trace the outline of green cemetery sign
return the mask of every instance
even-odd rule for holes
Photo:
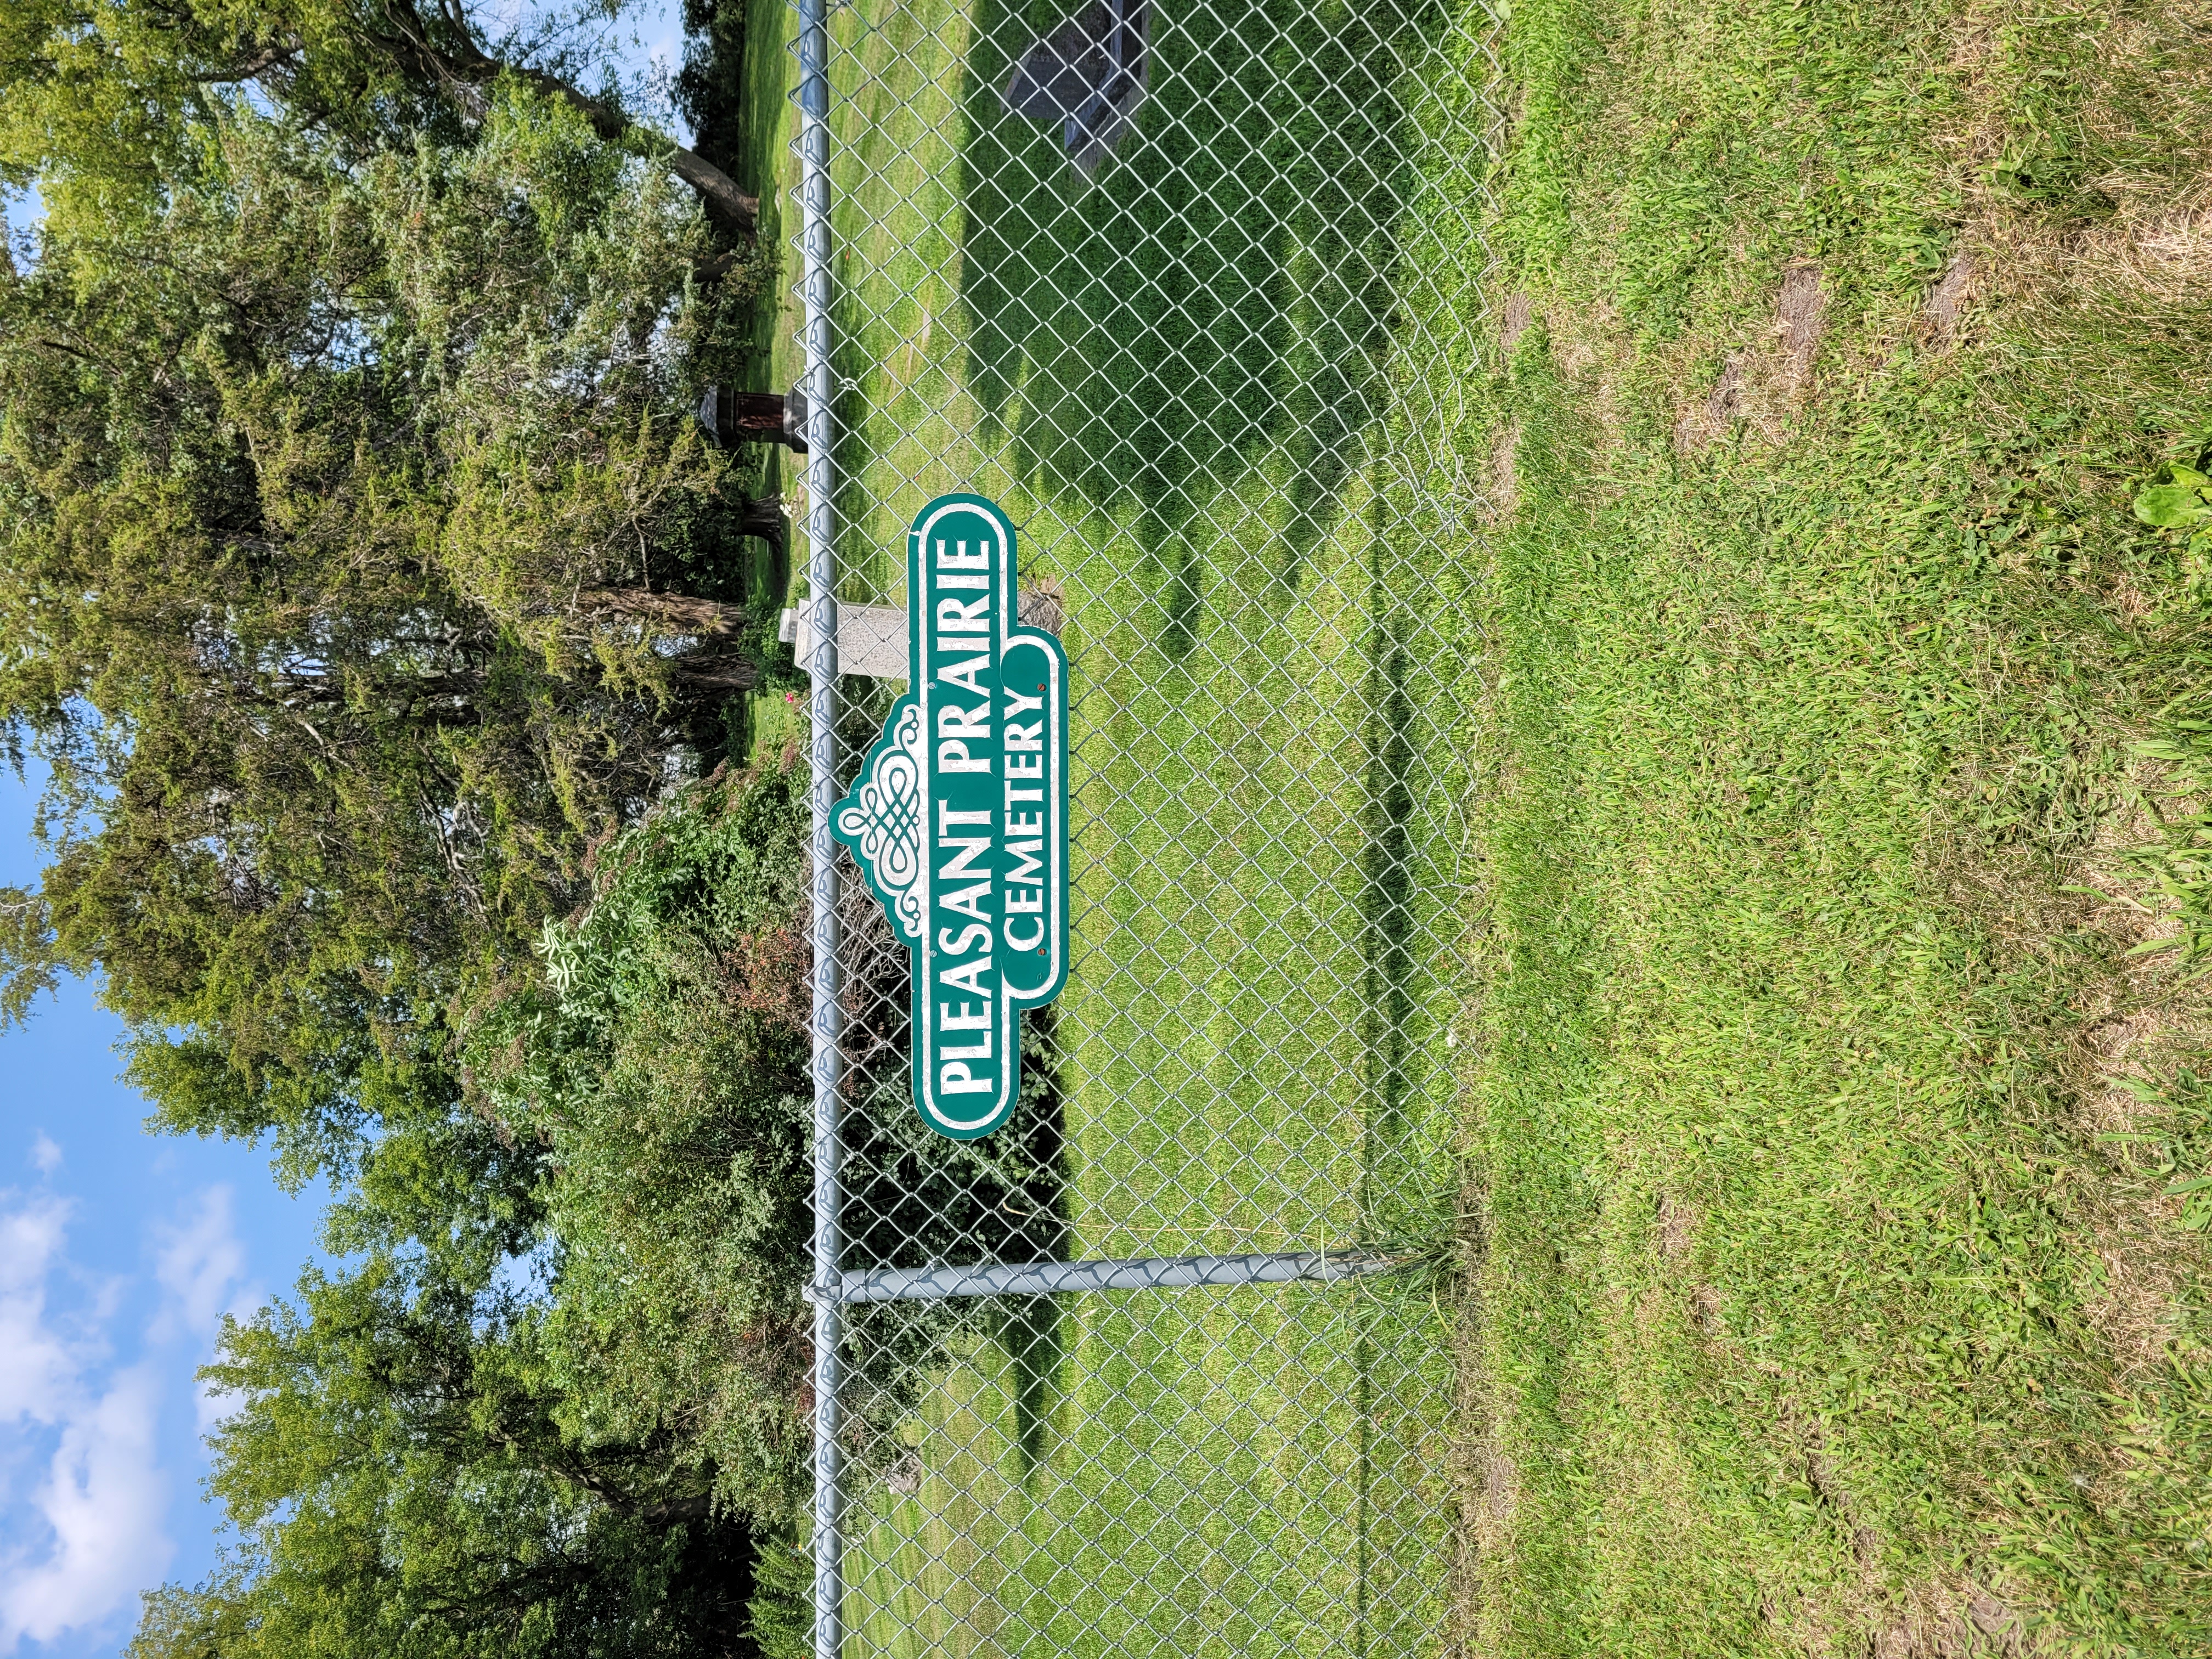
[[[1017,623],[1016,532],[1000,509],[981,496],[954,495],[934,500],[915,520],[908,542],[909,692],[896,702],[852,793],[835,809],[833,834],[852,849],[897,935],[911,950],[915,1097],[924,1121],[946,1137],[973,1139],[999,1127],[1012,1112],[1019,1079],[1018,1011],[1052,1001],[1065,984],[1067,955],[1066,658],[1054,636]]]

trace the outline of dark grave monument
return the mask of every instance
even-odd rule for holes
[[[1144,97],[1148,68],[1146,47],[1148,0],[1097,0],[1041,38],[1022,53],[1001,96],[1012,112],[1026,118],[1061,124],[1064,145],[1075,167],[1091,176],[1131,127],[1134,111]]]

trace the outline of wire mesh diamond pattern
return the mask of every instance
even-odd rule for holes
[[[1475,649],[1458,602],[1481,468],[1454,447],[1462,386],[1480,368],[1497,20],[1484,5],[1344,0],[909,0],[803,1],[801,60],[814,70],[803,236],[815,425],[804,514],[814,586],[850,604],[903,605],[907,525],[933,496],[968,490],[998,501],[1018,526],[1024,577],[1071,659],[1072,957],[1067,991],[1024,1022],[1021,1103],[1006,1128],[969,1144],[936,1138],[910,1103],[908,957],[847,859],[817,860],[817,1069],[825,1091],[817,1205],[834,1207],[815,1273],[827,1408],[817,1521],[817,1653],[859,1655],[1424,1655],[1449,1646],[1449,1333],[1426,1273],[1452,1223],[1466,692]],[[851,1287],[993,1265],[1291,1256],[1362,1269],[1040,1293],[866,1299]],[[849,677],[816,687],[817,804],[848,787],[899,685]]]

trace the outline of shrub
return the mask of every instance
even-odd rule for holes
[[[562,1371],[572,1430],[585,1439],[665,1437],[677,1456],[714,1464],[719,1496],[755,1511],[783,1512],[804,1460],[799,1407],[808,1368],[801,1287],[807,1272],[806,1135],[811,1113],[805,1001],[808,969],[804,919],[806,848],[803,780],[787,769],[710,778],[599,852],[587,907],[544,932],[544,981],[513,988],[475,1024],[465,1049],[471,1085],[510,1133],[533,1136],[544,1148],[549,1352]]]

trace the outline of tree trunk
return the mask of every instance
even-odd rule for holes
[[[747,654],[729,649],[698,651],[672,659],[670,665],[678,682],[687,689],[714,692],[746,691],[759,686],[762,678],[761,665]]]
[[[746,499],[740,516],[738,526],[741,533],[769,542],[780,555],[787,548],[788,528],[780,496]]]
[[[645,617],[694,635],[710,635],[726,633],[745,622],[744,608],[688,595],[652,592],[642,588],[583,590],[576,598],[580,607],[588,611]]]
[[[743,607],[689,595],[652,592],[643,589],[586,589],[577,596],[580,607],[588,611],[647,617],[710,642],[669,659],[668,667],[677,682],[688,690],[713,692],[752,690],[761,683],[762,667],[750,653],[720,638],[744,626],[748,615]]]

